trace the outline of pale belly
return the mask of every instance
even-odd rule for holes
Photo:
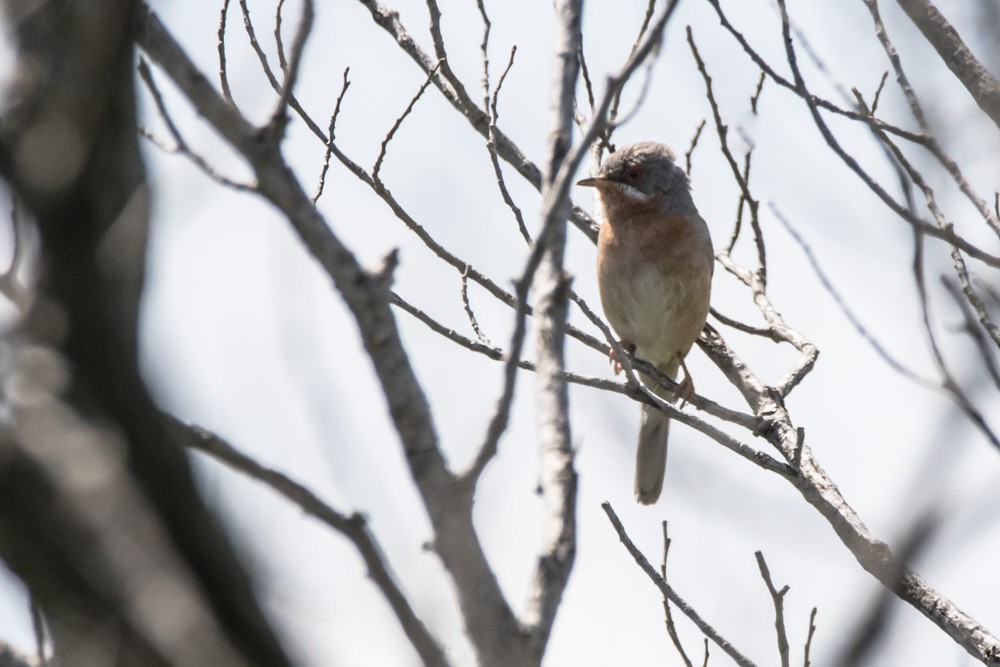
[[[689,350],[698,336],[707,317],[710,274],[704,277],[697,276],[684,281],[664,271],[662,267],[646,264],[616,265],[612,262],[601,267],[599,277],[602,305],[610,323],[621,339],[636,346],[636,355],[672,372],[676,370],[677,363]]]

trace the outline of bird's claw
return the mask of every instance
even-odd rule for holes
[[[684,379],[678,383],[673,396],[673,402],[680,400],[679,409],[683,409],[696,395],[695,389],[693,381],[682,356],[679,363],[684,372]]]
[[[612,347],[609,353],[609,358],[612,365],[614,375],[619,375],[622,370],[622,366],[613,347]],[[622,348],[629,354],[634,354],[635,350],[635,345],[622,339],[620,342]]]

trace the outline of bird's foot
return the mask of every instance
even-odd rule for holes
[[[622,370],[622,366],[617,356],[614,348],[610,349],[609,358],[612,365],[614,376],[620,374]],[[620,343],[622,347],[628,354],[633,355],[635,352],[635,345],[627,341],[623,340]]]
[[[678,384],[674,392],[673,398],[673,402],[680,400],[679,409],[683,409],[686,405],[696,395],[694,384],[690,374],[682,357],[679,361],[684,372],[684,377]]]

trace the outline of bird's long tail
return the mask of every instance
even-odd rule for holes
[[[668,446],[668,437],[670,420],[666,413],[645,403],[641,408],[641,419],[636,458],[635,487],[636,499],[643,504],[654,504],[661,495],[664,481]],[[656,381],[642,375],[642,380],[656,393],[666,400],[672,400],[672,395],[668,392],[658,389]],[[667,375],[673,379],[677,376],[679,361],[660,368]]]
[[[642,405],[641,419],[636,458],[635,489],[636,499],[643,504],[654,504],[661,494],[664,480],[668,445],[669,419],[664,412],[648,405]]]

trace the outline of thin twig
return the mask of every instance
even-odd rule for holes
[[[143,82],[151,94],[158,112],[172,138],[174,145],[170,146],[159,140],[150,132],[144,128],[139,128],[140,134],[152,143],[165,152],[181,155],[190,161],[207,176],[222,185],[241,191],[256,192],[256,184],[249,184],[236,181],[222,174],[212,167],[205,158],[193,151],[182,136],[166,106],[161,93],[153,77],[145,58],[140,57],[138,63],[138,71]]]
[[[769,203],[771,211],[804,253],[808,262],[822,285],[842,313],[848,320],[857,333],[863,338],[883,361],[893,370],[925,387],[935,389],[940,388],[940,384],[918,374],[905,366],[892,355],[864,325],[850,307],[821,267],[811,248],[773,201]]]
[[[804,648],[804,652],[803,667],[810,667],[810,654],[812,642],[816,629],[815,620],[817,612],[817,607],[813,607],[810,613],[808,631],[807,637]]]
[[[16,193],[11,193],[11,202],[10,217],[12,241],[11,259],[6,270],[0,276],[0,293],[4,296],[22,312],[26,311],[30,303],[31,298],[29,290],[19,276],[24,259],[24,246],[23,242],[19,201]]]
[[[230,0],[223,0],[223,4],[220,14],[219,26],[217,33],[217,46],[219,62],[219,74],[222,93],[225,100],[231,105],[235,105],[231,92],[228,78],[225,39],[228,11],[230,4]]]
[[[380,146],[380,151],[374,165],[371,175],[372,179],[379,187],[383,186],[380,176],[380,170],[386,155],[389,144],[407,116],[411,113],[417,102],[429,86],[436,71],[435,67],[427,76],[400,116],[396,120],[386,135]]]
[[[895,71],[897,81],[909,104],[911,113],[917,120],[926,136],[931,136],[930,130],[920,103],[909,82],[894,46],[888,36],[877,6],[874,0],[865,0],[875,24],[875,32]],[[956,274],[966,297],[975,310],[983,327],[994,341],[1000,348],[1000,329],[992,322],[984,305],[972,286],[965,263],[957,247],[953,247],[951,252]],[[884,132],[877,132],[877,136],[892,153],[894,157],[924,194],[927,204],[939,228],[946,230],[953,230],[953,225],[945,219],[943,214],[937,206],[933,191],[925,182],[922,176],[910,163],[899,149]],[[980,209],[987,221],[992,223],[990,213],[985,203],[969,191],[966,193]],[[995,224],[994,229],[1000,235],[1000,224]],[[961,178],[960,172],[956,178]]]
[[[720,148],[730,167],[741,193],[741,205],[744,198],[749,207],[751,225],[754,231],[754,239],[758,257],[758,268],[756,272],[762,287],[766,289],[767,277],[767,264],[763,237],[758,218],[759,201],[750,193],[748,178],[751,152],[746,152],[744,169],[741,171],[728,145],[728,128],[722,120],[718,104],[714,95],[711,77],[696,45],[691,27],[687,26],[686,31],[688,43],[706,87],[706,95],[711,107],[720,143]]]
[[[496,149],[496,125],[498,118],[498,109],[497,109],[499,94],[505,80],[513,65],[516,52],[516,46],[512,46],[509,60],[498,81],[496,87],[488,101],[489,115],[489,130],[486,144],[502,198],[515,217],[519,230],[523,238],[530,244],[532,240],[531,236],[527,229],[521,209],[516,205],[507,187]]]
[[[693,667],[693,666],[685,651],[677,634],[670,607],[670,600],[664,595],[663,602],[666,629],[671,640],[686,667]],[[662,520],[663,544],[663,558],[660,570],[661,576],[665,583],[667,580],[667,558],[671,541],[668,535],[667,522]]]
[[[393,38],[399,46],[425,73],[429,73],[437,61],[421,49],[400,20],[398,13],[375,0],[358,0],[371,14],[373,21]],[[488,110],[480,108],[471,98],[464,89],[441,76],[436,76],[433,82],[447,101],[467,120],[472,128],[483,136],[487,137],[489,125]],[[502,131],[496,129],[494,138],[498,155],[515,169],[536,189],[542,189],[542,172]],[[596,242],[598,225],[585,210],[573,205],[571,222],[592,241]],[[321,131],[317,135],[323,137]]]
[[[691,159],[694,151],[697,145],[702,132],[706,124],[706,120],[703,118],[699,123],[690,142],[688,149],[685,154],[685,170],[686,174],[691,175]]]
[[[784,596],[790,589],[787,585],[778,590],[774,586],[767,566],[761,551],[756,551],[755,556],[761,576],[765,583],[773,602],[775,613],[775,626],[780,660],[782,667],[790,667],[789,647],[783,613]]]
[[[660,42],[667,22],[679,1],[672,0],[657,18],[645,38],[616,76],[609,77],[605,93],[589,125],[574,148],[568,151],[553,167],[548,186],[544,188],[542,226],[519,278],[515,283],[515,290],[517,309],[509,352],[513,360],[520,356],[526,329],[525,320],[528,313],[525,306],[529,286],[549,244],[548,236],[558,223],[559,217],[556,213],[559,202],[568,201],[568,192],[580,162],[607,123],[609,109],[615,94],[629,79],[636,69]],[[506,428],[516,375],[512,362],[505,370],[505,383],[485,439],[468,471],[462,477],[470,482],[475,481],[495,454],[498,440]]]
[[[37,659],[38,667],[47,667],[49,663],[45,647],[46,643],[46,634],[45,620],[41,610],[36,601],[34,595],[29,595],[29,610],[31,618],[33,634],[35,641],[35,648]]]
[[[441,13],[436,0],[426,0],[430,19],[430,29],[436,57],[439,63],[439,68],[441,75],[462,99],[470,99],[464,85],[451,68],[446,51],[443,36],[441,30]]]
[[[971,256],[995,268],[1000,268],[1000,257],[987,253],[952,230],[942,230],[915,215],[900,205],[884,190],[836,140],[819,113],[820,108],[851,119],[859,121],[927,148],[950,173],[963,192],[979,209],[991,226],[1000,230],[1000,210],[996,216],[985,210],[980,199],[973,193],[954,162],[943,153],[932,137],[912,132],[857,111],[844,109],[812,93],[805,84],[800,75],[796,75],[794,83],[778,74],[753,48],[746,39],[731,23],[721,8],[719,0],[707,0],[714,8],[722,24],[738,42],[749,57],[777,84],[792,91],[807,104],[817,126],[827,143],[848,167],[895,213],[913,227],[930,236],[956,245]],[[798,72],[795,64],[792,72]],[[793,49],[790,58],[795,58]]]
[[[485,345],[493,347],[489,339],[482,331],[469,301],[468,290],[468,268],[461,276],[461,299],[470,324],[478,339]]]
[[[275,45],[280,69],[284,72],[288,73],[288,63],[285,52],[284,41],[282,34],[283,14],[283,7],[286,0],[278,0],[275,12],[275,22],[274,33]]]
[[[305,487],[282,473],[264,466],[242,453],[216,434],[195,426],[188,426],[176,421],[176,426],[186,432],[185,443],[188,447],[205,453],[236,471],[262,483],[297,506],[305,513],[337,531],[353,543],[364,561],[370,578],[388,602],[409,640],[425,664],[445,666],[450,664],[442,648],[414,611],[392,572],[379,544],[361,514],[356,513],[349,516],[334,509]]]
[[[935,138],[919,100],[902,66],[902,62],[889,36],[881,17],[877,3],[873,0],[864,0],[873,20],[875,34],[891,64],[898,84],[914,118],[917,122],[925,139],[924,145],[946,170],[969,201],[975,206],[994,233],[1000,236],[1000,216],[994,216],[983,199],[974,192],[955,162],[947,156]],[[900,3],[905,8],[912,3],[904,1]],[[946,63],[951,67],[952,61],[946,59]]]
[[[319,180],[316,191],[311,201],[315,205],[324,192],[331,154],[335,139],[336,122],[340,112],[342,101],[350,85],[349,76],[350,67],[348,67],[344,70],[341,90],[336,99],[335,106],[330,118],[328,132],[328,138]]]
[[[870,110],[873,117],[877,110],[881,95],[888,77],[888,70],[884,71],[874,95]]]
[[[693,622],[706,637],[710,639],[741,667],[755,667],[754,663],[743,655],[724,638],[710,625],[685,601],[672,588],[657,572],[627,534],[620,520],[608,501],[604,501],[601,506],[612,525],[620,540],[639,567],[660,590],[663,595],[667,598]]]
[[[995,349],[982,331],[981,327],[977,326],[976,314],[962,294],[960,286],[947,277],[942,275],[941,282],[961,310],[965,321],[963,329],[972,339],[978,350],[988,374],[996,387],[1000,389],[1000,371],[995,354]]]
[[[758,102],[763,89],[764,82],[766,75],[762,69],[753,94],[750,99],[752,114],[757,115],[758,111]]]
[[[252,21],[249,8],[247,4],[247,0],[239,0],[245,28],[251,47],[257,56],[262,66],[262,70],[273,89],[277,92],[281,92],[281,85],[268,63],[266,55],[258,42]]]
[[[688,412],[681,412],[671,405],[652,395],[643,387],[638,388],[629,383],[624,383],[567,372],[564,376],[568,382],[600,390],[614,392],[665,410],[674,420],[687,425],[763,469],[787,478],[794,476],[794,471],[787,465],[725,433]],[[441,324],[394,292],[390,292],[390,302],[405,311],[436,333],[466,349],[494,360],[512,363],[521,369],[534,372],[536,368],[532,361],[513,357],[507,352],[497,347],[492,347],[457,333],[454,329]],[[697,396],[692,399],[692,403],[708,414],[752,430],[760,423],[752,417],[723,407],[709,400]],[[473,478],[475,474],[471,469],[460,476],[464,479]],[[651,372],[643,366],[641,372]]]
[[[607,127],[602,134],[601,145],[608,146],[610,150],[614,150],[611,141],[611,137],[618,124],[618,115],[621,99],[622,90],[620,87],[615,95],[610,108],[608,116],[608,123]],[[644,16],[639,31],[630,51],[629,60],[633,57],[640,46],[641,42],[649,27],[655,8],[656,0],[647,0],[647,4]]]
[[[302,12],[296,33],[292,43],[290,58],[282,69],[284,75],[280,90],[279,99],[267,125],[264,129],[264,136],[269,137],[274,146],[277,146],[283,137],[285,129],[288,123],[288,109],[293,98],[293,90],[298,79],[306,43],[310,35],[315,17],[314,0],[302,0]],[[279,51],[279,60],[284,62],[284,51],[282,47]]]
[[[725,325],[748,334],[769,339],[775,342],[780,343],[786,341],[775,330],[769,327],[765,328],[752,326],[728,317],[711,307],[709,313],[721,323]]]

